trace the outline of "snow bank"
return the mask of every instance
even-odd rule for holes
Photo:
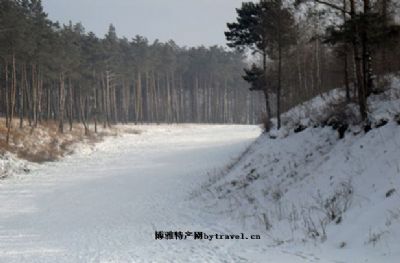
[[[355,126],[359,124],[360,117],[357,104],[353,103],[345,104],[345,91],[342,89],[335,89],[331,91],[320,95],[307,102],[298,105],[282,115],[282,129],[278,131],[276,130],[271,130],[270,135],[275,138],[276,137],[282,138],[294,133],[294,130],[300,126],[309,127],[325,125],[333,115],[339,111],[343,111],[347,119],[348,124]],[[389,121],[398,118],[400,111],[400,76],[396,75],[387,75],[381,81],[383,87],[378,94],[373,94],[368,98],[369,120],[372,126],[377,126],[382,120]],[[273,119],[274,127],[276,127],[276,119]]]
[[[31,169],[31,165],[26,161],[19,159],[14,155],[10,153],[6,153],[1,156],[0,157],[0,179],[3,179],[12,175],[19,174],[24,174],[28,173]]]
[[[211,189],[201,196],[208,206],[213,208],[216,214],[224,214],[232,219],[232,223],[241,222],[245,228],[256,230],[266,234],[271,245],[310,252],[327,262],[331,261],[350,262],[396,262],[400,256],[400,205],[400,126],[394,119],[400,111],[400,77],[390,76],[391,88],[380,94],[371,96],[369,103],[371,119],[375,124],[373,129],[366,133],[358,126],[354,124],[345,132],[344,138],[340,139],[337,131],[327,126],[323,127],[317,123],[323,117],[330,102],[340,99],[343,95],[340,90],[335,90],[289,111],[284,116],[286,126],[281,130],[262,135],[234,167],[202,187]],[[294,129],[300,122],[306,129],[295,133]],[[377,125],[383,118],[388,122]]]

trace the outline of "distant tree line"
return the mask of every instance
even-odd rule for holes
[[[339,87],[345,87],[347,103],[354,102],[358,104],[362,121],[368,122],[368,112],[367,97],[381,88],[379,84],[380,77],[387,73],[400,71],[400,28],[395,19],[399,3],[391,0],[332,0],[328,1],[318,0],[298,0],[294,1],[274,0],[262,0],[255,2],[245,2],[237,10],[237,22],[228,23],[228,31],[225,33],[229,46],[240,51],[250,50],[262,57],[261,62],[245,68],[243,79],[251,84],[251,90],[262,91],[265,98],[267,121],[275,115],[277,119],[277,129],[281,126],[281,112],[324,92]]]
[[[188,48],[177,46],[172,40],[166,43],[155,41],[151,44],[145,37],[137,36],[130,40],[126,38],[119,38],[112,24],[104,38],[100,38],[91,32],[87,33],[81,23],[62,25],[49,20],[40,0],[0,0],[0,114],[5,118],[8,129],[7,140],[14,120],[19,118],[19,127],[27,125],[34,127],[40,122],[50,120],[57,120],[60,132],[73,128],[73,122],[77,121],[83,124],[88,134],[90,124],[94,124],[93,130],[97,131],[98,124],[108,126],[114,123],[141,122],[165,123],[180,122],[224,123],[256,123],[261,110],[262,100],[248,91],[246,82],[241,79],[240,73],[245,66],[243,55],[239,52],[231,52],[217,46]]]

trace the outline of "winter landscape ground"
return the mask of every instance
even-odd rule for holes
[[[0,263],[204,263],[301,263],[310,262],[333,263],[400,263],[400,0],[184,0],[87,1],[75,0],[0,0]]]
[[[2,169],[12,169],[13,173],[0,182],[0,262],[280,262],[397,262],[400,257],[399,239],[400,235],[400,172],[399,79],[392,75],[390,89],[369,98],[371,123],[369,128],[350,123],[343,133],[335,125],[337,116],[330,116],[331,123],[320,124],[321,119],[329,118],[332,103],[340,101],[343,95],[340,90],[335,90],[299,106],[284,114],[284,129],[262,134],[258,126],[225,125],[141,125],[115,128],[137,131],[107,138],[97,145],[79,144],[73,154],[57,162],[36,165],[8,155],[1,160]],[[260,240],[155,240],[155,231],[199,231],[209,234],[231,234],[260,235]],[[352,105],[342,108],[351,121]]]
[[[0,253],[0,262],[189,262],[217,262],[222,260],[231,261],[239,258],[240,252],[236,250],[244,246],[243,242],[175,241],[154,241],[155,230],[196,231],[224,233],[229,229],[225,224],[224,216],[218,217],[208,215],[207,211],[201,211],[199,205],[188,201],[189,196],[207,177],[207,171],[213,171],[232,161],[236,157],[261,133],[258,127],[234,126],[180,125],[178,126],[140,126],[141,134],[111,138],[96,146],[95,150],[82,149],[76,154],[60,162],[43,165],[35,168],[29,175],[15,176],[1,182]]]

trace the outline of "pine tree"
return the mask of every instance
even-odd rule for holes
[[[281,122],[280,118],[281,112],[282,67],[283,53],[286,48],[295,43],[296,35],[294,28],[294,19],[290,11],[286,8],[284,8],[281,0],[272,0],[268,1],[263,1],[256,3],[251,2],[242,4],[242,8],[237,10],[238,15],[237,22],[228,24],[229,31],[225,33],[229,47],[235,47],[241,50],[245,48],[250,48],[253,52],[261,54],[263,59],[263,69],[265,73],[258,76],[266,78],[264,82],[264,91],[266,102],[266,106],[268,118],[270,118],[268,87],[265,85],[268,83],[267,68],[267,56],[277,60],[277,85],[275,90],[277,101],[277,110],[278,130],[281,126]],[[262,83],[260,79],[259,83]]]

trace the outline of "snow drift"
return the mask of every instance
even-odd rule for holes
[[[399,121],[400,105],[400,77],[389,76],[390,88],[380,94],[372,95],[369,99],[370,118],[368,128],[358,123],[356,107],[350,104],[341,109],[347,115],[355,118],[348,118],[344,131],[340,131],[334,124],[328,123],[334,115],[332,105],[339,105],[344,98],[343,90],[334,90],[288,111],[283,117],[285,125],[281,131],[274,130],[259,137],[236,165],[213,177],[202,188],[211,190],[201,195],[208,207],[212,206],[216,214],[222,213],[232,218],[232,222],[241,222],[244,228],[255,229],[266,234],[270,245],[310,252],[326,262],[333,260],[344,262],[396,262],[400,256],[400,193],[400,125]]]

